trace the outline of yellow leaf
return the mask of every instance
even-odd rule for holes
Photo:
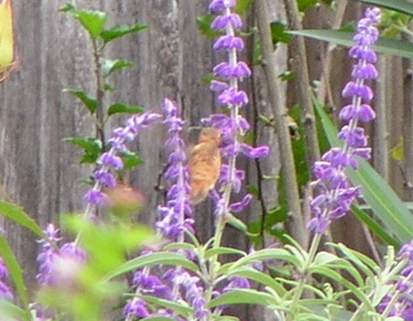
[[[404,147],[404,141],[403,136],[400,141],[396,146],[391,149],[391,154],[393,159],[397,161],[401,161],[405,160]]]
[[[12,0],[0,0],[0,81],[4,79],[8,71],[13,67],[14,61],[14,42],[13,23]]]

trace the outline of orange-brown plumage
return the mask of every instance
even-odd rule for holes
[[[219,147],[221,140],[221,135],[219,130],[214,128],[204,128],[201,132],[199,137],[198,144],[193,147],[190,154],[189,164],[191,189],[191,201],[194,205],[204,201],[210,191],[215,185],[220,175],[221,161],[221,156]]]

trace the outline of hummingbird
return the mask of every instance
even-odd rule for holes
[[[198,143],[190,150],[189,165],[191,192],[190,196],[192,204],[198,204],[205,200],[209,193],[214,187],[220,175],[221,163],[220,142],[221,144],[221,133],[219,129],[209,127],[202,129],[198,141]]]

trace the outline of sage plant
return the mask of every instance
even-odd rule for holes
[[[349,211],[354,200],[360,196],[360,189],[351,185],[345,172],[346,168],[358,169],[359,158],[369,159],[372,151],[368,146],[368,139],[364,129],[360,127],[360,123],[367,123],[375,119],[375,113],[369,104],[374,96],[369,83],[378,77],[378,73],[374,64],[378,61],[373,47],[379,36],[377,26],[380,21],[381,14],[379,8],[366,9],[364,18],[359,21],[357,28],[357,33],[353,38],[356,44],[350,49],[350,57],[356,60],[352,72],[352,80],[343,88],[342,96],[352,102],[340,111],[340,119],[346,123],[342,128],[338,136],[342,143],[342,147],[334,147],[324,154],[321,161],[315,162],[313,171],[315,179],[313,186],[318,195],[311,201],[311,208],[313,216],[307,227],[317,234],[324,234],[332,221],[346,215]]]

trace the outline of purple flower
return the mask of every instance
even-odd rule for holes
[[[53,224],[49,224],[45,231],[45,239],[38,241],[41,245],[41,249],[37,258],[37,262],[39,266],[39,272],[36,277],[40,285],[46,286],[67,285],[72,283],[78,276],[82,267],[83,267],[87,260],[87,253],[73,242],[65,243],[60,249],[58,244],[61,239],[59,235],[59,230],[55,228]]]
[[[95,185],[86,192],[84,199],[88,205],[85,211],[85,216],[89,217],[96,206],[106,205],[107,195],[102,192],[102,187],[112,188],[116,187],[117,184],[115,176],[111,172],[111,170],[121,170],[124,166],[123,162],[119,154],[124,153],[129,151],[126,144],[136,139],[141,129],[146,128],[160,119],[161,115],[154,113],[147,112],[140,115],[132,115],[127,121],[127,126],[116,128],[113,132],[112,138],[108,140],[112,148],[100,156],[98,163],[100,166],[96,171],[94,175]]]
[[[133,282],[134,286],[136,286],[142,294],[152,295],[153,296],[169,300],[172,298],[172,292],[170,288],[166,285],[164,283],[158,276],[147,273],[143,271],[137,271],[134,275]]]
[[[113,154],[114,153],[106,152],[108,153],[104,153],[100,158],[100,161],[104,167],[105,166],[110,167],[116,170],[120,170],[124,167],[123,162],[121,158]]]
[[[211,25],[212,28],[216,30],[224,30],[227,28],[239,29],[243,26],[241,18],[238,14],[232,13],[229,14],[217,16],[214,20]]]
[[[134,298],[126,304],[126,305],[123,312],[125,316],[129,318],[131,316],[141,319],[148,317],[151,314],[146,302],[141,299],[137,298]]]
[[[159,219],[156,226],[162,235],[172,240],[183,240],[183,233],[186,228],[192,229],[192,211],[189,197],[190,193],[189,178],[189,174],[187,166],[187,161],[184,141],[182,140],[181,135],[183,129],[184,123],[180,116],[177,106],[169,99],[165,99],[163,106],[165,117],[164,123],[168,129],[168,139],[166,143],[166,149],[170,152],[168,160],[168,168],[165,173],[165,177],[169,186],[167,196],[167,205],[158,207]]]
[[[97,190],[94,188],[92,189],[90,189],[85,195],[85,199],[87,203],[91,204],[96,206],[105,204],[107,199],[107,198],[106,194],[105,194],[99,190]]]
[[[215,13],[218,13],[223,11],[227,9],[235,7],[236,3],[236,0],[212,0],[209,6],[209,10]]]
[[[224,293],[236,289],[248,289],[251,287],[249,282],[248,279],[240,277],[232,277],[230,280],[230,281],[226,287],[223,290]]]
[[[10,301],[14,299],[13,293],[9,285],[9,275],[8,270],[2,258],[0,256],[0,300],[6,300]]]
[[[195,316],[196,316],[198,320],[206,320],[209,314],[209,312],[206,306],[206,302],[203,296],[203,288],[199,284],[200,281],[198,277],[189,275],[190,274],[186,272],[182,272],[174,277],[174,283],[178,284],[184,289],[185,295],[185,299],[193,308],[195,312]]]
[[[364,18],[359,21],[356,35],[353,37],[356,44],[350,51],[350,56],[357,60],[353,68],[352,79],[345,87],[342,94],[344,98],[351,98],[352,102],[341,110],[340,117],[346,123],[337,136],[343,143],[343,147],[334,147],[324,154],[321,160],[314,164],[313,173],[316,180],[312,184],[318,195],[311,202],[313,217],[308,224],[308,228],[315,233],[322,234],[327,230],[332,220],[337,219],[347,214],[351,207],[352,201],[361,195],[358,187],[352,187],[345,174],[345,168],[357,169],[359,164],[359,158],[369,159],[371,155],[371,149],[367,147],[368,143],[368,138],[363,128],[358,126],[359,122],[369,122],[375,118],[375,113],[368,104],[372,100],[374,95],[372,89],[366,82],[378,78],[378,73],[374,65],[377,59],[372,47],[378,38],[377,25],[380,19],[380,10],[375,8],[366,10]]]

